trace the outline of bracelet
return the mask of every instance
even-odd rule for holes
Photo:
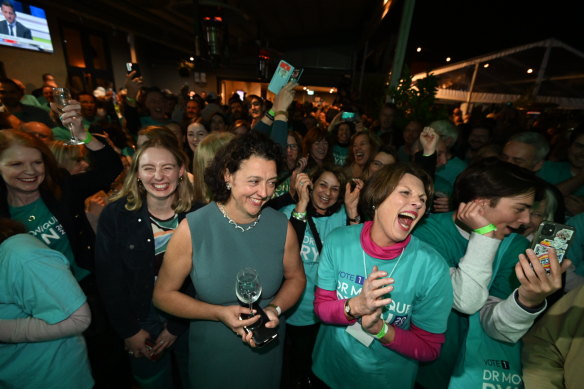
[[[130,97],[126,97],[126,101],[129,103],[136,103],[136,100],[135,99]]]
[[[473,231],[478,234],[484,235],[493,231],[497,231],[497,227],[493,224],[489,224],[489,225],[479,228],[478,228]]]
[[[300,212],[294,211],[293,210],[292,215],[293,218],[303,222],[307,222],[306,221],[307,212]]]
[[[349,221],[354,223],[358,223],[358,225],[361,221],[361,219],[360,215],[355,216],[357,217],[352,218],[348,218]]]
[[[275,112],[274,117],[279,116],[277,115],[282,115],[286,116],[287,119],[288,117],[288,112],[284,110],[279,111]]]
[[[265,113],[265,116],[269,119],[273,121],[274,121],[275,115],[273,110],[271,109]]]
[[[380,331],[375,335],[374,335],[376,339],[380,340],[386,335],[388,330],[388,326],[386,322],[384,321],[383,320],[383,325]]]
[[[274,308],[277,313],[277,314],[279,317],[282,313],[282,311],[280,307],[279,306],[272,303],[271,303],[267,305],[267,307],[271,307]]]
[[[86,144],[90,143],[93,139],[91,132],[87,131],[87,135],[85,139],[81,141],[85,144]]]

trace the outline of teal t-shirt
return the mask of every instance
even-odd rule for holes
[[[140,117],[140,123],[142,128],[148,126],[165,126],[165,125],[170,123],[172,121],[170,120],[156,121],[150,116],[144,116]]]
[[[448,267],[433,248],[415,237],[412,238],[400,257],[390,260],[376,259],[364,253],[360,243],[360,236],[363,225],[336,228],[326,239],[320,258],[317,283],[318,288],[336,292],[339,300],[357,296],[374,265],[392,275],[395,280],[394,289],[391,293],[392,302],[384,308],[382,317],[388,324],[407,330],[411,324],[431,333],[443,333],[446,329],[447,318],[452,306],[452,289]],[[319,331],[313,354],[313,372],[332,388],[365,388],[390,385],[396,388],[413,388],[418,362],[384,346],[379,341],[374,341],[367,347],[358,341],[346,331],[347,326],[326,324],[322,323]]]
[[[60,252],[69,260],[72,272],[78,282],[91,273],[86,269],[79,267],[76,262],[66,233],[62,225],[46,206],[41,197],[32,203],[23,206],[15,207],[9,206],[9,211],[12,219],[19,221],[25,225],[30,234],[34,236],[44,243],[50,248]]]
[[[306,286],[300,299],[296,305],[291,309],[287,311],[287,324],[298,326],[305,326],[320,322],[314,312],[313,304],[319,259],[319,253],[310,227],[306,225],[304,238],[300,248],[300,254],[307,280]],[[343,205],[336,213],[327,217],[314,217],[313,219],[322,243],[332,230],[346,225],[347,214]],[[279,210],[289,217],[296,206],[294,203]]]
[[[332,155],[334,160],[334,164],[341,167],[346,165],[346,162],[348,158],[349,152],[349,148],[348,146],[344,146],[344,147],[337,144],[334,144],[332,148]]]
[[[54,324],[66,319],[86,302],[86,298],[69,270],[67,259],[60,253],[47,247],[39,240],[27,234],[19,234],[9,238],[0,245],[0,319],[16,319],[32,317]],[[0,343],[0,387],[8,389],[28,389],[93,388],[93,383],[84,338],[80,334],[48,341],[24,343]]]
[[[575,273],[581,276],[584,276],[584,213],[581,213],[568,219],[567,224],[572,226],[576,228],[576,231],[573,236],[572,241],[568,250],[566,254],[566,258],[569,258],[573,263],[575,267]]]
[[[544,161],[542,168],[535,174],[541,178],[545,181],[551,184],[556,185],[573,177],[571,169],[570,163],[566,162]],[[572,193],[572,194],[577,196],[584,197],[584,184]]]
[[[469,165],[464,161],[457,157],[454,157],[448,161],[445,165],[440,167],[436,169],[435,175],[442,178],[447,181],[450,185],[454,186],[454,183],[458,175]]]
[[[452,309],[448,321],[448,329],[446,333],[446,341],[442,348],[439,358],[433,362],[421,364],[417,379],[423,386],[431,388],[446,388],[451,377],[458,357],[463,349],[468,330],[468,316]],[[431,215],[422,220],[413,232],[414,236],[432,245],[441,255],[449,267],[457,267],[460,260],[464,255],[469,241],[461,235],[454,223],[452,212]],[[516,234],[511,234],[501,243],[493,265],[497,264],[497,270],[493,277],[492,284],[489,290],[490,295],[503,299],[507,298],[520,283],[516,278],[514,270],[519,254],[524,252],[529,243],[524,237]]]

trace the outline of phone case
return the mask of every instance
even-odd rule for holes
[[[548,248],[554,248],[559,262],[561,263],[564,258],[570,242],[575,232],[575,228],[571,226],[549,221],[543,221],[538,228],[533,240],[531,247],[542,264],[546,272],[550,273],[550,263],[548,251]]]
[[[276,339],[278,336],[277,330],[274,328],[269,328],[265,327],[265,323],[267,323],[270,319],[262,309],[258,307],[254,307],[260,316],[260,317],[252,326],[244,327],[245,332],[253,332],[253,339],[257,347],[261,347]],[[254,315],[241,315],[242,319],[248,319]]]
[[[283,60],[281,60],[278,65],[277,69],[274,73],[269,85],[268,86],[268,90],[277,95],[281,89],[291,80],[298,81],[302,73],[303,69],[301,68],[296,68],[290,64]]]

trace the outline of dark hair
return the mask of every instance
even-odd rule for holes
[[[85,95],[89,96],[94,100],[92,101],[97,102],[97,98],[91,93],[86,91],[82,91],[78,93],[77,93],[74,98],[79,101],[80,97]]]
[[[326,172],[330,172],[336,177],[339,182],[339,195],[336,202],[330,207],[326,211],[326,216],[331,215],[337,212],[340,208],[344,201],[345,191],[348,178],[346,174],[344,169],[340,167],[333,164],[326,164],[321,167],[317,167],[308,173],[313,183],[321,176]],[[312,199],[310,203],[312,207]]]
[[[495,157],[490,157],[478,161],[472,164],[461,173],[455,181],[452,199],[452,205],[456,209],[461,202],[468,202],[480,198],[490,199],[490,206],[495,206],[502,197],[511,197],[530,193],[534,193],[537,200],[541,198],[543,189],[541,180],[537,178],[533,172],[515,165],[502,161]]]
[[[0,218],[0,244],[4,242],[7,239],[14,235],[22,233],[26,233],[27,231],[24,225],[14,220],[7,218]]]
[[[427,197],[426,205],[430,203],[434,193],[432,177],[424,170],[416,165],[408,163],[397,163],[392,165],[387,165],[383,167],[373,175],[366,183],[360,194],[359,206],[360,214],[364,220],[373,220],[375,210],[395,189],[405,174],[410,174],[416,177],[422,181]]]
[[[24,94],[24,91],[21,85],[20,85],[12,79],[8,78],[0,78],[0,84],[9,84],[16,88],[20,93]]]
[[[298,146],[298,153],[299,159],[303,154],[303,150],[302,145],[303,141],[302,137],[298,132],[293,130],[289,130],[287,136],[290,136],[294,138]]]
[[[15,10],[14,6],[11,2],[7,1],[3,1],[0,6],[1,8],[1,6],[5,6],[9,7],[13,9],[13,11]]]
[[[277,169],[279,172],[282,165],[282,151],[280,146],[264,135],[256,131],[251,131],[246,134],[236,137],[226,145],[222,152],[217,154],[211,164],[205,171],[205,182],[210,190],[214,201],[219,202],[226,202],[230,195],[230,191],[226,187],[224,176],[227,172],[231,174],[236,172],[240,169],[242,161],[246,160],[253,156],[260,157],[276,163]]]

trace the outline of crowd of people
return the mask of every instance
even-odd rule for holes
[[[295,102],[296,83],[288,83],[271,101],[256,95],[221,97],[211,92],[198,94],[185,88],[177,93],[144,84],[142,78],[129,73],[122,91],[79,92],[59,111],[51,94],[58,81],[49,73],[43,75],[43,86],[28,96],[19,80],[0,80],[0,388],[220,388],[232,386],[255,388],[341,388],[371,385],[410,388],[577,387],[584,378],[577,362],[584,351],[576,339],[583,333],[582,316],[584,267],[584,126],[555,127],[509,115],[509,105],[499,111],[477,108],[463,120],[459,110],[428,123],[408,116],[408,110],[386,102],[374,116],[347,99],[329,104]],[[548,250],[549,264],[545,269],[530,244],[544,219],[576,227],[567,255],[561,263],[553,249]],[[250,302],[236,292],[236,276],[244,267],[256,269],[261,286]],[[70,130],[83,144],[70,145]]]

